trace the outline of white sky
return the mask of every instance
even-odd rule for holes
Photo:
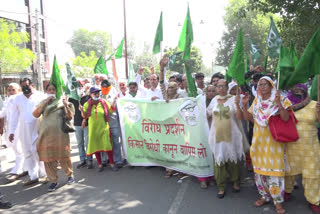
[[[214,58],[216,49],[219,41],[225,28],[223,23],[224,7],[228,4],[228,0],[131,0],[126,0],[127,28],[127,38],[134,38],[136,47],[137,54],[143,50],[143,45],[146,40],[152,47],[155,34],[160,15],[161,9],[163,12],[163,28],[164,36],[163,47],[175,47],[177,46],[182,26],[186,15],[188,2],[190,9],[191,19],[193,23],[194,43],[200,50],[203,56],[204,63],[209,67]],[[73,55],[71,48],[66,42],[72,37],[72,32],[80,28],[87,29],[91,31],[98,30],[106,31],[112,35],[113,47],[117,46],[123,37],[123,0],[46,0],[46,12],[48,19],[48,33],[50,61],[52,62],[54,54],[57,54],[59,65],[69,60]],[[205,24],[199,24],[202,19]],[[177,23],[181,23],[180,28]]]

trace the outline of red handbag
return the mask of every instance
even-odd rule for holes
[[[274,140],[279,142],[282,143],[296,142],[299,138],[298,131],[297,133],[296,125],[298,122],[293,112],[290,109],[289,114],[289,120],[287,121],[283,121],[280,116],[280,113],[279,115],[275,115],[270,117],[268,122],[269,124],[269,129],[271,133]]]

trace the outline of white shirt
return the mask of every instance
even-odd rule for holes
[[[188,97],[188,92],[184,89],[180,89],[179,91],[178,89],[178,93],[181,97],[185,98]],[[203,91],[199,88],[197,88],[197,94],[199,95],[203,95]]]
[[[25,123],[34,123],[35,120],[38,120],[32,114],[35,108],[40,102],[46,98],[46,96],[40,92],[36,91],[28,98],[23,94],[19,94],[13,99],[12,104],[12,110],[10,115],[9,134],[14,134],[17,127],[18,123],[19,120],[24,122]]]
[[[129,93],[126,93],[125,98],[140,98],[144,98],[139,90],[138,89],[136,96],[134,97]]]
[[[150,98],[151,99],[153,97],[157,97],[162,100],[163,100],[163,97],[161,89],[158,87],[157,88],[156,87],[153,91],[152,88],[148,89],[146,94],[146,98]]]

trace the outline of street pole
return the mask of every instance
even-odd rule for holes
[[[35,17],[36,21],[35,25],[36,41],[37,59],[36,67],[37,73],[37,88],[38,90],[43,91],[42,77],[41,68],[40,56],[41,54],[40,43],[39,20],[38,14],[39,12],[36,8],[35,13]]]
[[[125,42],[124,40],[125,44],[125,67],[126,79],[128,79],[128,70],[127,55],[127,43],[126,28],[126,13],[125,4],[125,0],[123,0],[124,17],[124,36]]]

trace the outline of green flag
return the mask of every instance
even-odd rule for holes
[[[129,64],[128,79],[128,84],[131,82],[135,82],[135,74],[134,70],[133,65],[132,63]]]
[[[311,87],[310,95],[312,100],[316,101],[318,100],[317,96],[318,92],[317,94],[318,88],[318,79],[317,75],[315,76],[314,76]]]
[[[160,44],[162,40],[163,42],[163,32],[162,17],[162,13],[161,11],[160,19],[158,24],[156,33],[154,41],[153,50],[153,54],[156,54],[160,52]]]
[[[283,46],[281,46],[279,59],[278,64],[276,71],[278,74],[279,76],[279,70],[280,72],[279,85],[279,89],[285,89],[286,85],[286,84],[288,80],[292,74],[294,70],[294,67],[292,57],[289,49]]]
[[[56,86],[57,95],[56,93],[57,100],[58,99],[62,96],[63,92],[66,88],[65,84],[62,77],[56,60],[56,56],[54,56],[54,59],[52,73],[50,80],[50,83]]]
[[[270,17],[270,27],[267,40],[268,50],[268,54],[271,58],[275,58],[279,56],[280,52],[280,48],[282,43],[282,41],[280,37],[279,31],[277,30],[276,26],[273,21],[272,17]]]
[[[117,48],[116,50],[115,57],[117,59],[122,58],[123,47],[124,41],[124,37],[121,42]]]
[[[194,79],[192,77],[191,73],[187,64],[185,64],[186,74],[187,83],[188,87],[188,96],[191,97],[195,97],[199,94],[197,94],[197,90]]]
[[[228,83],[232,82],[232,77],[228,74],[228,70],[227,69],[225,76],[225,78]]]
[[[264,65],[264,72],[262,73],[266,74],[267,70],[268,60],[268,56],[269,55],[265,56]]]
[[[260,55],[259,51],[256,46],[251,39],[249,39],[250,43],[250,53],[252,57],[253,63],[254,65],[258,59],[259,59]]]
[[[175,64],[176,60],[177,57],[182,54],[182,52],[179,52],[175,53],[169,57],[169,60],[167,65],[166,68],[169,69],[170,65],[171,65]]]
[[[187,12],[187,13],[182,30],[180,36],[178,47],[183,53],[182,58],[183,61],[185,61],[189,59],[190,58],[191,46],[191,45],[193,41],[193,33],[191,20],[190,15],[189,6]]]
[[[242,29],[239,30],[236,46],[230,63],[228,69],[228,75],[232,77],[237,83],[240,86],[244,84],[245,80],[245,71],[244,52],[244,47],[243,38]]]
[[[306,83],[309,78],[318,74],[320,74],[320,28],[318,28],[318,29],[309,42],[302,55],[291,77],[288,82],[288,86],[291,87],[298,83]]]
[[[81,94],[80,87],[81,87],[79,82],[77,80],[74,74],[71,69],[70,65],[67,63],[66,62],[67,76],[67,81],[66,88],[65,92],[68,97],[79,101],[81,100]]]
[[[94,71],[95,74],[98,73],[106,74],[107,76],[108,72],[108,71],[105,64],[102,55],[98,60],[95,66]]]

